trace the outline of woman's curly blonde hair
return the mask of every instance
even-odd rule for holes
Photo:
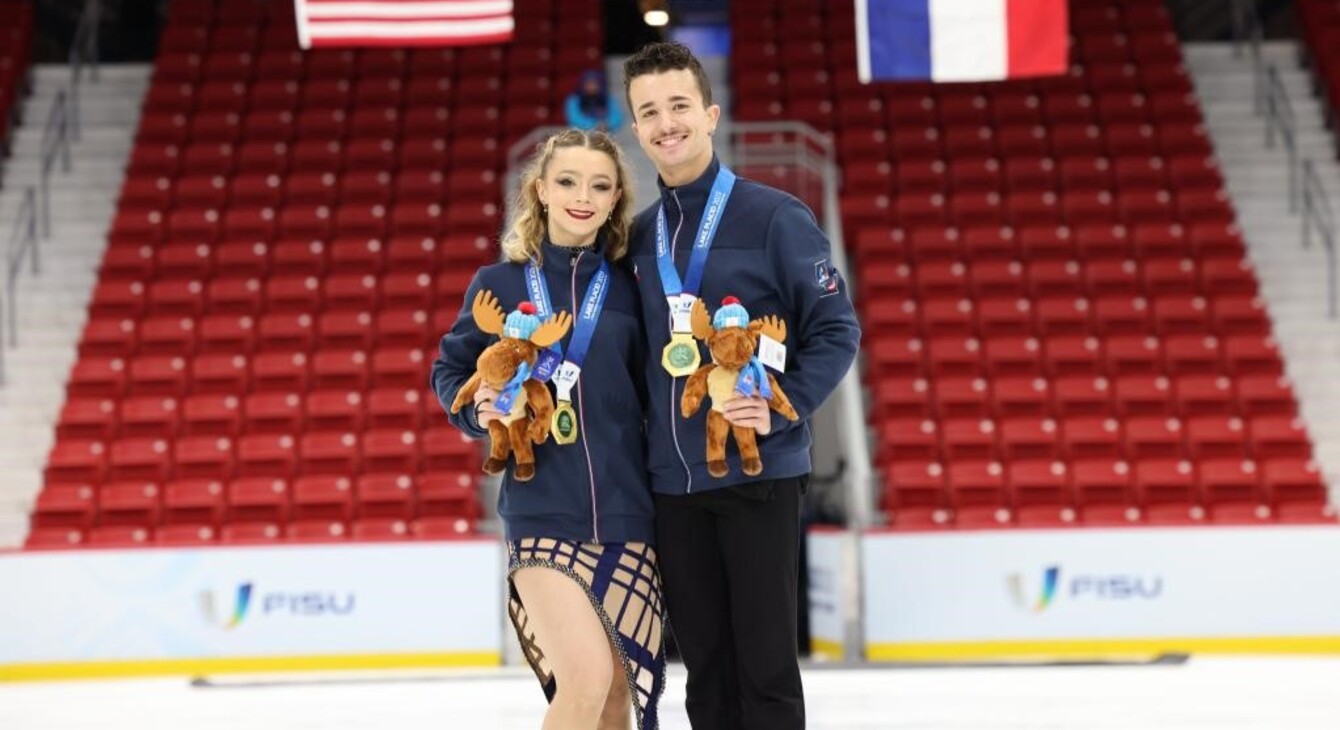
[[[514,212],[511,223],[501,243],[504,258],[510,262],[521,263],[531,260],[539,261],[542,257],[541,246],[546,230],[546,216],[539,198],[536,181],[542,179],[555,152],[560,149],[578,147],[603,152],[614,162],[617,176],[616,187],[621,193],[601,231],[605,238],[604,252],[610,261],[617,261],[627,253],[633,198],[627,165],[620,147],[604,132],[570,128],[553,134],[545,140],[522,174],[518,190],[512,206]]]

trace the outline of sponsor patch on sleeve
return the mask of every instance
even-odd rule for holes
[[[830,263],[829,259],[825,258],[814,263],[814,282],[823,297],[838,293],[840,286],[840,274]]]

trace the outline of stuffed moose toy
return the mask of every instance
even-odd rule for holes
[[[767,399],[769,407],[793,422],[799,416],[771,373],[767,373],[755,354],[762,334],[780,343],[785,341],[787,333],[785,322],[774,315],[751,321],[745,309],[734,296],[724,299],[715,316],[710,316],[701,300],[695,302],[691,315],[692,335],[708,345],[714,362],[701,366],[687,381],[681,402],[683,417],[688,418],[697,413],[705,395],[712,400],[707,417],[707,468],[712,477],[724,477],[728,471],[725,452],[727,437],[733,433],[741,456],[743,473],[752,477],[760,474],[763,469],[754,428],[730,425],[723,414],[724,403],[738,396],[760,396]]]
[[[477,293],[471,308],[475,324],[486,333],[500,335],[501,339],[484,350],[477,360],[476,371],[460,389],[450,408],[452,415],[471,402],[482,383],[500,392],[495,405],[505,416],[489,423],[490,453],[483,465],[484,473],[495,475],[505,471],[509,454],[515,454],[516,464],[513,475],[518,482],[530,481],[535,475],[534,455],[531,443],[542,444],[549,436],[554,403],[547,385],[531,376],[540,351],[561,340],[571,326],[572,320],[570,313],[560,312],[541,324],[532,302],[524,301],[506,318],[493,292],[485,290]]]

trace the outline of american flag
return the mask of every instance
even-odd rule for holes
[[[302,48],[380,46],[437,46],[487,44],[511,41],[514,26],[512,0],[294,0],[300,44]]]

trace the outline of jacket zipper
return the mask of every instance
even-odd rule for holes
[[[687,481],[686,488],[686,493],[691,493],[693,484],[692,472],[684,457],[681,447],[678,440],[676,410],[677,395],[676,390],[676,384],[677,378],[670,378],[670,404],[669,415],[673,441],[679,459],[684,469]],[[675,190],[671,190],[671,195],[675,202],[679,214],[679,218],[670,245],[671,264],[674,265],[674,257],[677,246],[677,240],[682,228],[684,220],[684,212]],[[668,314],[670,329],[673,333],[673,314]],[[697,347],[696,341],[693,346]]]
[[[580,377],[578,377],[576,396],[579,432],[588,469],[591,502],[593,537],[595,542],[601,542],[598,524],[598,514],[594,473],[584,421],[584,401]],[[576,285],[578,265],[585,252],[577,252],[571,259],[570,294],[573,310],[577,311],[579,304],[576,289]]]

